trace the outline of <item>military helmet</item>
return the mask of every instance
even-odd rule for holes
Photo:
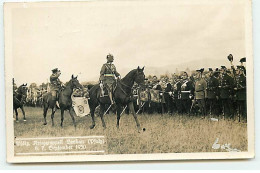
[[[111,54],[108,54],[107,57],[107,59],[113,58],[115,57]]]

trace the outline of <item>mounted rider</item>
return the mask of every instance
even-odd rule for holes
[[[59,109],[58,96],[59,92],[61,89],[63,84],[62,83],[59,78],[59,77],[61,74],[60,70],[57,68],[56,68],[52,70],[52,75],[50,77],[50,86],[52,98],[52,100],[55,100],[56,101],[56,105]]]
[[[101,93],[104,93],[103,86],[105,86],[106,87],[108,91],[108,95],[110,99],[111,103],[111,104],[115,104],[114,103],[112,96],[113,85],[116,81],[117,78],[120,79],[120,75],[117,71],[115,65],[113,64],[114,58],[115,57],[111,54],[108,54],[107,57],[107,63],[103,64],[103,65],[100,72],[100,81]],[[103,94],[102,94],[100,95],[105,95]]]

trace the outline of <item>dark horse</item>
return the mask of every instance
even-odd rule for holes
[[[17,109],[20,108],[22,111],[24,117],[24,121],[26,121],[25,113],[24,109],[24,105],[26,102],[27,93],[28,87],[27,89],[27,84],[24,84],[20,86],[17,90],[17,92],[13,91],[14,92],[13,95],[13,110],[15,111],[16,117],[16,122],[18,122],[18,113]]]
[[[120,114],[121,114],[122,106],[124,106],[128,105],[129,109],[132,113],[136,122],[137,127],[139,132],[140,128],[140,125],[134,110],[132,91],[132,88],[135,82],[143,87],[145,78],[144,71],[143,73],[144,68],[140,69],[138,65],[138,68],[131,71],[123,78],[117,82],[114,90],[113,95],[115,102],[117,110],[117,128],[119,128]],[[106,128],[106,125],[103,118],[106,103],[107,104],[111,104],[110,100],[108,96],[104,97],[100,97],[100,92],[101,92],[99,84],[97,84],[90,89],[89,94],[90,100],[89,98],[89,103],[90,111],[92,119],[92,124],[90,127],[92,130],[95,126],[95,120],[94,115],[95,109],[99,104],[100,106],[100,112],[99,112],[101,119],[103,127]]]
[[[71,96],[73,92],[73,89],[77,88],[81,88],[82,90],[82,86],[79,82],[77,78],[72,75],[72,76],[71,80],[67,83],[65,87],[59,94],[58,100],[61,112],[61,128],[63,125],[64,115],[64,111],[67,110],[69,110],[70,115],[72,119],[75,128],[76,126],[73,111],[72,105],[72,101]],[[56,101],[52,99],[51,93],[50,92],[43,95],[43,111],[44,121],[44,125],[47,125],[46,117],[48,109],[49,108],[53,109],[52,110],[51,118],[52,120],[52,126],[54,126],[54,120],[53,120],[56,109]]]

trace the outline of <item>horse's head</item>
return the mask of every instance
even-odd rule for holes
[[[135,71],[134,79],[134,83],[135,81],[138,85],[143,86],[145,85],[145,80],[144,67],[142,68],[141,69],[138,65],[138,67]]]
[[[27,96],[27,89],[28,91],[27,83],[25,84],[23,84],[20,86],[19,87],[17,90],[17,94],[21,96],[21,101],[25,101]]]
[[[83,89],[83,87],[79,82],[76,75],[76,77],[73,76],[75,75],[72,75],[72,77],[70,81],[71,82],[71,86],[72,88]]]

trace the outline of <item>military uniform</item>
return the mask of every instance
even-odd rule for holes
[[[181,90],[181,82],[180,80],[176,80],[173,86],[173,103],[175,108],[176,108],[178,113],[182,113],[182,109],[180,96]]]
[[[205,98],[205,94],[207,86],[207,84],[205,80],[201,78],[199,79],[195,82],[195,99],[198,103],[201,113],[205,116],[206,116],[206,109]]]
[[[233,93],[234,86],[234,82],[233,78],[226,73],[223,73],[220,79],[220,87],[219,85],[220,91],[220,97],[222,105],[222,111],[225,117],[226,116],[231,117],[232,115],[233,108],[232,107],[232,101],[231,101]]]
[[[206,100],[207,108],[209,109],[207,109],[210,115],[212,114],[216,114],[218,113],[217,110],[217,99],[219,96],[219,82],[216,76],[217,75],[216,71],[212,76],[210,76],[207,82],[206,96]]]
[[[182,113],[189,113],[189,111],[191,107],[192,104],[191,95],[194,95],[194,87],[192,83],[189,79],[183,79],[181,82],[181,89],[180,96],[182,109]]]
[[[154,112],[159,113],[163,113],[164,111],[162,103],[154,102],[152,100],[151,105],[151,111]],[[153,90],[157,90],[161,92],[159,93],[161,93],[163,89],[162,88],[159,82],[161,81],[159,81],[154,79],[153,81],[152,88]],[[161,94],[160,96],[159,94],[159,100],[163,99],[162,98]]]
[[[100,81],[102,81],[106,87],[108,87],[109,90],[112,91],[112,86],[116,80],[116,76],[117,77],[121,75],[118,73],[114,64],[108,62],[104,64],[103,65],[100,72]]]
[[[238,114],[242,116],[242,118],[247,119],[247,114],[246,97],[246,76],[243,74],[241,74],[236,76],[236,82],[235,91],[236,91],[235,95],[235,99],[237,103]]]
[[[52,97],[53,100],[57,100],[58,98],[58,92],[60,91],[62,82],[59,79],[60,73],[56,73],[60,71],[56,68],[52,70],[53,74],[50,77],[50,86]]]
[[[120,75],[117,71],[115,65],[112,63],[114,59],[113,55],[109,54],[108,56],[107,54],[107,63],[103,64],[103,65],[100,72],[100,83],[101,93],[101,97],[104,96],[104,92],[103,87],[104,86],[107,88],[109,97],[112,105],[114,104],[112,93],[113,89],[113,85],[116,81],[116,78],[119,77],[120,77]]]

